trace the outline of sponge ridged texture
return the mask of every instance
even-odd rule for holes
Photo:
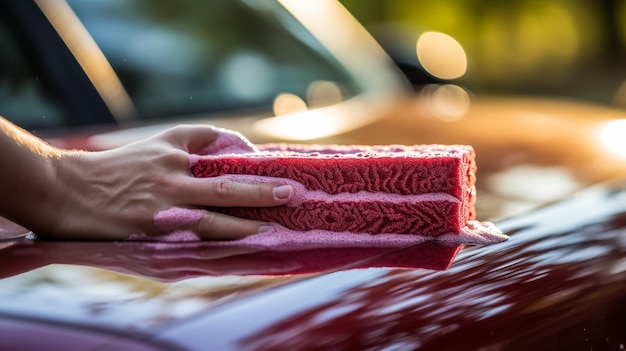
[[[191,173],[197,177],[214,177],[226,175],[247,175],[288,179],[298,182],[308,191],[317,193],[322,192],[330,196],[325,200],[316,195],[314,199],[305,199],[296,206],[285,206],[266,208],[235,207],[231,208],[212,208],[211,210],[246,218],[274,222],[292,230],[305,231],[319,229],[341,232],[418,234],[432,236],[457,232],[475,216],[474,206],[475,198],[474,184],[476,167],[473,148],[464,145],[372,146],[314,146],[275,144],[259,147],[260,152],[240,154],[195,156],[191,162]],[[361,196],[355,201],[349,195],[361,192],[406,195],[448,194],[448,197],[425,197],[417,201],[410,195],[411,201],[398,200],[398,196],[388,200],[377,196],[370,201]]]

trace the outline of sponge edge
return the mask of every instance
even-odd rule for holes
[[[433,241],[451,244],[492,244],[505,241],[509,238],[498,230],[493,224],[486,222],[471,221],[458,233],[450,233],[435,237],[426,236],[418,234],[380,234],[372,235],[368,233],[336,232],[321,230],[315,230],[303,232],[291,230],[276,224],[272,225],[272,230],[237,240],[238,244],[249,246],[276,249],[274,250],[300,248],[305,249],[331,247],[336,248],[359,247],[402,248]],[[224,242],[229,245],[234,242]],[[215,243],[220,246],[225,243]]]
[[[508,240],[508,236],[504,235],[493,223],[471,220],[460,232],[448,233],[435,237],[418,234],[398,234],[394,233],[373,235],[368,233],[338,232],[323,230],[299,231],[291,230],[275,223],[271,224],[271,230],[236,240],[222,241],[205,241],[206,245],[215,246],[227,246],[238,245],[279,251],[283,250],[288,251],[296,249],[376,247],[381,248],[402,248],[427,242],[438,242],[450,244],[469,244],[477,245],[494,244]],[[168,234],[157,236],[150,236],[143,234],[133,234],[127,240],[173,242],[197,242],[203,240],[192,232],[187,230],[174,230],[179,224],[187,224],[199,219],[203,211],[199,210],[178,208],[173,208],[158,213],[155,217],[155,225],[164,230],[172,230]]]

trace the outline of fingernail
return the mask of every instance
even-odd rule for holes
[[[281,200],[288,199],[290,196],[293,190],[292,186],[288,185],[279,185],[281,186],[274,187],[273,190],[273,194],[275,198]]]
[[[258,232],[259,234],[264,233],[265,233],[269,232],[273,230],[273,227],[269,225],[261,225],[260,227],[259,225]]]

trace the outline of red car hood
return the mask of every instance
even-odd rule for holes
[[[512,235],[510,241],[493,246],[464,248],[447,270],[411,268],[430,247],[421,245],[393,252],[369,252],[361,258],[348,251],[340,266],[308,267],[318,273],[279,275],[291,269],[306,267],[307,260],[238,251],[234,248],[219,253],[178,248],[162,252],[130,243],[61,243],[57,242],[19,243],[0,251],[3,268],[12,260],[30,261],[28,269],[50,263],[54,264],[1,280],[0,287],[0,331],[4,345],[45,345],[45,339],[31,339],[31,333],[43,327],[59,339],[59,328],[79,335],[90,342],[77,343],[75,349],[129,349],[220,349],[273,350],[318,349],[381,349],[401,346],[407,349],[487,349],[551,350],[555,347],[567,349],[617,349],[626,342],[624,315],[626,311],[626,183],[599,186],[581,193],[573,198],[513,219],[498,222],[498,226]],[[451,260],[456,249],[438,247],[446,252]],[[208,274],[213,276],[179,280],[183,277]],[[104,341],[95,344],[93,334]],[[50,253],[59,249],[68,254]]]
[[[394,348],[436,350],[479,349],[533,350],[576,349],[622,349],[626,344],[626,322],[623,317],[626,311],[626,183],[594,188],[572,199],[518,218],[500,222],[499,226],[512,235],[511,241],[488,247],[473,247],[462,251],[449,269],[437,272],[423,270],[374,269],[333,273],[290,284],[274,291],[267,291],[221,306],[194,319],[162,330],[158,340],[172,341],[191,349],[201,349],[204,344],[218,349],[279,350],[314,349],[357,350]]]

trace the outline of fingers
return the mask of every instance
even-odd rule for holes
[[[288,202],[293,191],[292,187],[269,184],[252,184],[225,179],[220,177],[199,179],[192,177],[188,177],[189,173],[185,170],[184,177],[176,177],[166,183],[171,185],[169,195],[173,194],[178,199],[177,205],[186,207],[193,206],[238,206],[261,207],[282,205]],[[217,153],[231,147],[245,151],[253,151],[254,147],[238,133],[218,129],[212,126],[202,125],[180,125],[164,132],[157,137],[169,143],[176,148],[184,150],[190,153],[215,151]],[[178,173],[179,176],[184,173]]]
[[[169,178],[163,194],[171,200],[171,204],[182,208],[215,207],[232,207],[236,206],[257,207],[277,206],[287,204],[295,192],[291,185],[270,184],[254,184],[237,181],[223,177],[207,178],[197,178],[189,176],[188,172],[182,173],[177,170],[177,175]],[[210,126],[198,126],[181,125],[164,132],[157,137],[174,147],[192,154],[218,154],[232,148],[247,152],[251,152],[256,149],[239,134],[229,133]],[[200,218],[177,229],[190,230],[205,239],[222,240],[238,239],[264,230],[269,227],[263,222],[242,219],[222,214],[198,210],[202,212]]]
[[[201,238],[207,240],[228,240],[239,239],[250,235],[269,231],[273,228],[267,223],[259,221],[244,219],[199,209],[185,208],[174,207],[157,213],[154,218],[154,224],[162,236],[183,231],[189,231]]]
[[[267,223],[233,217],[224,214],[207,211],[194,226],[191,230],[197,235],[202,238],[208,240],[231,240],[240,239],[250,235],[265,232],[272,229]]]
[[[265,207],[283,205],[289,202],[294,192],[293,187],[289,185],[263,184],[253,184],[235,181],[224,178],[199,178],[187,177],[183,181],[188,183],[181,187],[180,195],[182,200],[193,206],[205,206],[228,207],[236,206],[257,207]]]

